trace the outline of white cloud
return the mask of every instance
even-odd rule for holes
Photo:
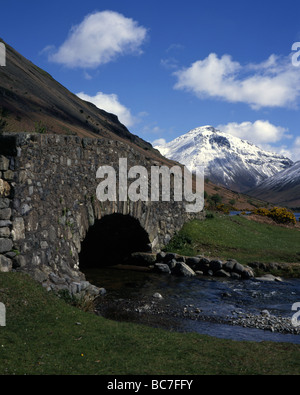
[[[228,55],[223,55],[220,59],[216,54],[212,53],[207,58],[195,62],[189,67],[175,72],[174,74],[177,78],[177,82],[173,88],[190,91],[200,98],[212,97],[230,102],[241,102],[249,104],[252,108],[257,109],[264,107],[279,107],[294,106],[300,94],[300,74],[298,69],[292,65],[290,58],[281,59],[275,55],[271,55],[267,60],[259,64],[250,64],[243,66],[239,63],[235,61]]]
[[[240,123],[233,122],[223,125],[218,125],[216,128],[224,132],[243,139],[250,141],[255,144],[261,146],[265,144],[269,144],[276,143],[280,141],[284,138],[289,138],[291,137],[288,133],[287,129],[283,127],[274,125],[268,121],[264,120],[258,120],[252,123],[248,121]]]
[[[295,161],[300,155],[300,138],[298,138],[292,143],[293,136],[289,133],[288,129],[283,127],[274,125],[265,120],[258,120],[252,123],[247,121],[240,123],[233,122],[223,125],[218,125],[217,129],[253,143],[263,149],[270,152],[274,152],[289,158]],[[288,147],[286,143],[287,139],[291,141]]]
[[[153,147],[159,147],[157,146],[161,147],[165,146],[167,143],[165,139],[164,138],[160,138],[155,140],[151,143]]]
[[[297,137],[294,142],[292,149],[290,150],[291,154],[291,159],[295,161],[299,161],[300,159],[300,137]]]
[[[85,92],[76,93],[78,97],[86,101],[90,102],[94,104],[99,108],[104,110],[110,113],[117,115],[121,123],[123,123],[126,127],[130,127],[134,125],[138,120],[132,115],[130,110],[120,103],[118,96],[115,94],[106,94],[99,92],[94,96],[90,96],[84,93]]]
[[[94,13],[86,16],[82,22],[71,29],[69,36],[56,52],[49,54],[49,60],[70,67],[95,68],[102,64],[108,63],[121,55],[136,53],[141,53],[141,46],[147,36],[147,32],[146,28],[139,26],[137,22],[116,12],[110,11],[103,11]]]

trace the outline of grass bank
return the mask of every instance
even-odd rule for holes
[[[257,261],[267,263],[271,262],[284,263],[300,263],[300,231],[266,223],[261,223],[239,216],[233,216],[215,215],[214,217],[203,221],[195,220],[185,224],[182,229],[170,242],[166,249],[184,255],[192,255],[203,254],[208,257],[219,257],[223,259],[228,259],[233,258],[244,264]],[[293,271],[291,268],[291,276]]]
[[[26,275],[18,273],[0,273],[0,301],[5,304],[7,317],[5,327],[0,327],[0,374],[69,375],[91,374],[96,375],[132,374],[137,375],[170,375],[181,374],[185,375],[230,374],[299,374],[300,370],[299,350],[300,346],[291,344],[240,342],[220,339],[189,333],[185,334],[166,331],[134,324],[114,322],[80,310],[67,304],[52,294],[47,292],[38,284]]]

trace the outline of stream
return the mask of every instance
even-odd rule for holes
[[[250,341],[266,341],[300,343],[300,326],[294,327],[291,320],[295,313],[292,309],[292,305],[300,301],[300,279],[286,279],[282,282],[249,280],[219,279],[204,276],[190,277],[179,277],[142,270],[128,270],[118,268],[108,267],[101,269],[89,269],[85,271],[87,280],[99,287],[105,288],[106,293],[98,299],[96,308],[99,314],[109,319],[132,322],[163,328],[171,331],[188,332],[195,332],[221,338]],[[290,330],[284,330],[288,326]]]

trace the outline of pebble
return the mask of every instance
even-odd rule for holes
[[[163,299],[163,296],[159,293],[154,293],[153,297],[157,299]]]
[[[260,315],[252,314],[247,313],[247,314],[241,313],[237,318],[227,317],[232,325],[241,325],[245,327],[266,330],[273,332],[277,332],[287,334],[287,333],[294,334],[300,334],[300,328],[292,325],[291,318],[271,315],[268,310],[263,310]]]

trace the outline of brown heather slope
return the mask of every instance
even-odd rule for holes
[[[93,104],[82,100],[59,83],[49,74],[28,60],[6,43],[0,39],[6,45],[6,67],[0,67],[0,131],[13,133],[18,132],[40,132],[52,134],[75,135],[82,137],[101,138],[123,141],[143,153],[150,163],[171,166],[177,163],[165,158],[149,143],[137,136],[132,134],[124,125],[119,122],[118,117],[98,108]],[[235,206],[241,210],[255,207],[249,203],[250,196],[239,194],[210,182],[205,184],[205,190],[210,196],[217,193],[223,197],[222,203],[227,203],[232,199],[236,200]],[[2,129],[1,122],[5,125]]]
[[[39,68],[16,51],[6,43],[6,67],[0,67],[0,118],[6,122],[4,132],[33,132],[38,130],[53,134],[76,135],[83,137],[101,137],[120,140],[132,143],[136,146],[152,152],[156,156],[162,158],[158,151],[154,150],[151,145],[137,136],[130,133],[126,127],[120,123],[116,115],[101,110],[91,103],[82,100],[55,80],[45,71]]]

